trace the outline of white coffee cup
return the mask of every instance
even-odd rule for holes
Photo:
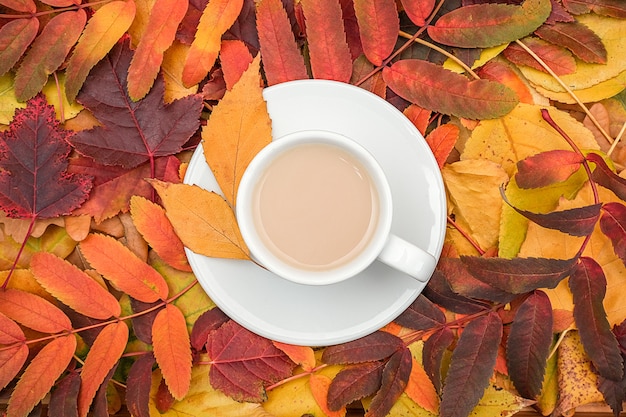
[[[372,154],[352,139],[334,132],[317,130],[308,130],[292,133],[275,139],[257,154],[246,169],[238,188],[236,203],[237,224],[254,260],[273,273],[292,282],[309,285],[329,285],[354,277],[374,262],[378,260],[423,282],[428,281],[436,263],[436,258],[424,250],[391,233],[393,208],[391,191],[384,172]],[[335,256],[334,245],[342,247],[337,259],[327,263],[309,261],[309,255],[329,252],[328,257]],[[321,216],[321,221],[301,230],[293,225],[318,221]],[[354,233],[344,230],[344,225],[359,232]],[[351,242],[360,239],[352,249]],[[280,190],[277,196],[272,194],[273,190]],[[324,197],[328,191],[333,198]],[[358,196],[353,202],[352,193]],[[371,189],[371,199],[367,193]],[[345,177],[346,181],[337,179]]]

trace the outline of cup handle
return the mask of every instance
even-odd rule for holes
[[[395,235],[390,234],[386,243],[382,251],[378,256],[378,260],[392,267],[405,273],[422,282],[428,282],[437,262],[432,255],[420,248]]]

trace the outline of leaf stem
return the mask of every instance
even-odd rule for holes
[[[271,390],[294,380],[300,379],[300,378],[309,376],[320,370],[330,365],[327,364],[322,364],[308,371],[293,375],[290,377],[286,378],[266,387],[266,392]]]
[[[626,122],[624,122],[620,131],[611,146],[607,153],[608,156],[610,156],[620,142],[626,131]]]
[[[12,275],[15,270],[27,243],[28,240],[32,232],[37,218],[36,215],[32,215],[24,240],[21,245],[16,256],[14,261],[5,280],[0,288],[2,290],[6,290],[10,279]]]
[[[450,215],[448,215],[447,220],[447,222],[459,232],[477,251],[481,256],[485,254],[485,250],[483,250],[477,242],[454,221]]]

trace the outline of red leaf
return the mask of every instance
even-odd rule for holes
[[[152,168],[156,157],[173,155],[181,151],[183,145],[199,127],[199,118],[202,107],[201,96],[191,95],[166,105],[163,101],[164,85],[163,77],[159,76],[150,92],[141,101],[133,102],[128,95],[126,86],[128,70],[132,56],[127,42],[116,45],[106,58],[93,68],[78,96],[77,100],[92,112],[103,125],[79,132],[70,141],[81,154],[89,156],[98,162],[107,165],[117,165],[126,168],[134,168],[149,160]]]
[[[239,40],[224,40],[221,45],[220,58],[221,69],[222,69],[225,82],[228,90],[232,89],[234,85],[238,82],[242,75],[250,65],[253,60],[253,58],[248,48],[245,43]]]
[[[229,321],[208,335],[207,352],[211,360],[211,367],[209,375],[211,385],[238,401],[261,402],[266,398],[264,386],[278,381],[289,376],[295,366],[284,353],[275,347],[270,340],[261,337],[242,327],[233,321]]]
[[[351,55],[346,40],[340,4],[337,0],[302,0],[301,4],[306,20],[306,33],[309,49],[312,74],[314,78],[349,82],[352,72],[352,64]]]
[[[582,257],[576,265],[569,278],[569,286],[573,296],[574,304],[574,318],[579,331],[581,341],[597,372],[604,377],[616,381],[622,380],[623,374],[623,363],[617,340],[611,330],[603,304],[604,297],[606,293],[606,278],[601,266],[593,258]]]
[[[600,226],[603,233],[611,240],[615,253],[622,261],[626,266],[626,207],[619,203],[612,203],[603,204],[603,213],[600,219]]]
[[[10,288],[5,290],[0,290],[0,312],[12,319],[25,326],[38,331],[46,333],[54,333],[72,330],[72,325],[68,317],[57,307],[40,296],[20,290]]]
[[[525,37],[523,43],[546,63],[555,74],[560,75],[573,74],[577,68],[575,60],[570,52],[564,48],[534,37]],[[526,65],[542,72],[546,72],[542,65],[524,49],[516,43],[512,43],[503,51],[503,55],[510,61],[517,65]]]
[[[406,59],[397,62],[383,70],[383,78],[390,88],[401,97],[426,109],[465,118],[481,120],[500,117],[511,111],[518,104],[518,99],[512,90],[500,83],[487,80],[469,80],[464,76],[445,69],[438,65],[423,60],[413,59]]]
[[[0,351],[0,391],[4,389],[9,384],[22,368],[27,359],[29,354],[29,350],[27,344],[16,344],[9,347],[3,347]]]
[[[430,119],[432,112],[417,105],[411,104],[404,110],[404,114],[416,127],[422,135],[425,135],[429,124],[430,124]]]
[[[155,362],[155,359],[151,352],[139,357],[132,365],[129,371],[126,383],[127,387],[125,397],[126,405],[132,416],[137,417],[150,417],[149,407],[149,403],[152,373],[152,367]]]
[[[435,4],[435,0],[401,0],[402,5],[407,15],[412,22],[418,26],[424,26],[427,19],[432,12],[434,8]]]
[[[543,187],[567,180],[572,175],[580,169],[585,157],[575,152],[564,150],[552,150],[530,156],[518,162],[517,167],[518,171],[514,176],[519,187],[524,188],[534,188]]]
[[[497,313],[492,312],[487,315],[476,318],[469,322],[463,330],[452,355],[449,369],[445,381],[440,408],[441,415],[452,417],[466,417],[478,403],[489,383],[489,379],[493,373],[503,332],[502,322]]]
[[[587,160],[596,164],[596,168],[593,170],[592,179],[602,186],[611,190],[622,200],[626,200],[626,179],[622,178],[610,169],[602,157],[595,153],[589,153],[586,158]]]
[[[496,258],[487,258],[467,256],[461,256],[462,260],[467,266],[470,273],[480,280],[508,292],[515,294],[523,294],[539,288],[555,288],[561,280],[568,276],[572,268],[576,262],[576,258],[567,260],[539,258],[516,258],[512,259]]]
[[[52,416],[69,417],[78,417],[77,400],[81,384],[80,374],[77,372],[70,372],[57,383],[54,390],[52,391],[48,407],[48,415]]]
[[[459,138],[460,130],[456,125],[450,124],[446,124],[439,126],[429,133],[426,137],[426,141],[434,155],[439,167],[442,168]]]
[[[498,60],[491,60],[481,67],[477,72],[480,77],[486,79],[499,82],[509,87],[517,94],[521,103],[534,104],[534,99],[526,82],[521,77],[518,71],[504,61]]]
[[[442,310],[428,299],[421,293],[414,302],[400,315],[394,321],[402,326],[416,330],[425,330],[435,328],[440,326],[446,322],[446,317]]]
[[[394,49],[400,28],[400,24],[396,4],[394,0],[354,0],[354,8],[360,32],[360,38],[364,53],[368,60],[376,66],[380,66],[386,58],[390,56]]]
[[[375,393],[380,388],[384,365],[386,365],[382,362],[368,362],[360,364],[354,365],[345,368],[340,371],[331,382],[328,393],[328,406],[331,411],[337,411],[349,404]]]
[[[256,3],[256,13],[258,34],[264,69],[268,85],[272,85],[293,80],[308,78],[304,60],[295,41],[290,22],[281,0],[263,0]]]
[[[30,13],[35,13],[37,10],[36,5],[33,0],[1,0],[0,4],[14,10],[19,12]]]
[[[231,319],[218,308],[215,307],[201,314],[194,323],[190,337],[190,341],[193,348],[197,351],[199,351],[203,349],[208,340],[208,336],[210,332],[216,330],[225,323]]]
[[[329,364],[344,364],[359,363],[379,360],[387,358],[404,346],[402,339],[389,333],[381,331],[377,331],[373,333],[353,341],[333,346],[327,347],[322,354],[322,362]]]
[[[489,304],[476,300],[474,300],[465,296],[458,294],[452,290],[446,277],[440,270],[436,269],[423,292],[428,299],[448,310],[462,314],[470,314],[477,313],[489,308]]]
[[[565,47],[569,50],[581,60],[590,63],[605,64],[607,61],[607,52],[601,39],[592,31],[586,26],[578,22],[558,22],[552,25],[544,25],[535,31],[535,34],[541,38],[553,44]]]
[[[0,77],[7,72],[15,65],[35,38],[38,32],[39,26],[39,20],[35,17],[27,19],[18,19],[12,20],[0,27]]]
[[[68,214],[86,200],[91,186],[90,180],[86,177],[67,173],[67,157],[71,149],[66,141],[73,134],[60,128],[53,107],[46,104],[44,97],[40,95],[28,102],[25,109],[18,110],[8,130],[0,133],[0,209],[6,212],[8,217],[19,218],[50,218]]]
[[[509,374],[521,396],[533,399],[540,395],[547,361],[552,341],[552,309],[550,301],[546,294],[541,291],[535,291],[520,305],[513,320],[508,338],[506,351]]]
[[[576,15],[589,13],[593,11],[597,14],[619,18],[626,18],[626,4],[620,0],[562,0],[563,4],[569,12]]]
[[[385,365],[382,374],[381,387],[374,397],[366,414],[367,417],[383,417],[387,415],[406,387],[411,373],[412,365],[412,358],[411,351],[405,347],[392,355]]]
[[[444,355],[447,350],[451,345],[454,340],[454,334],[449,327],[444,327],[431,335],[424,343],[422,355],[422,361],[425,370],[432,382],[437,392],[440,393],[442,386],[442,363]]]
[[[0,312],[0,345],[9,345],[15,343],[22,342],[26,340],[26,338],[22,330],[19,325],[5,315]]]

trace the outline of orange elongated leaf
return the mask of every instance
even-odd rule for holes
[[[0,390],[4,389],[9,384],[22,368],[28,356],[29,352],[28,346],[25,344],[17,344],[0,350]]]
[[[58,337],[44,346],[27,367],[17,383],[9,400],[7,411],[7,416],[26,416],[33,408],[50,390],[55,382],[67,367],[75,352],[77,343],[75,335],[70,334]]]
[[[78,245],[82,253],[90,264],[117,287],[135,299],[145,302],[152,302],[166,299],[168,295],[168,286],[164,279],[157,271],[141,260],[123,244],[111,237],[100,234],[91,234]]]
[[[550,14],[551,10],[551,0],[526,0],[520,6],[504,4],[474,4],[458,8],[439,18],[434,26],[428,27],[428,33],[434,41],[447,45],[466,48],[485,48],[499,45],[519,39],[531,33],[543,24]]]
[[[15,19],[3,25],[0,29],[0,77],[8,71],[15,65],[35,38],[38,32],[39,26],[39,20],[35,17],[28,19]]]
[[[447,159],[459,138],[460,130],[457,125],[450,124],[446,124],[437,127],[426,136],[426,140],[435,157],[440,168],[444,165]]]
[[[152,326],[152,339],[155,359],[162,373],[164,379],[173,397],[180,400],[186,395],[190,387],[192,359],[190,340],[184,315],[177,307],[168,303],[157,315]]]
[[[82,383],[78,398],[78,408],[79,416],[86,417],[90,406],[100,386],[109,372],[118,361],[125,349],[128,339],[129,331],[127,325],[121,321],[110,324],[103,328],[95,340],[88,353],[81,371],[81,377]]]
[[[301,4],[305,19],[306,27],[306,33],[309,49],[311,68],[313,77],[317,79],[327,79],[345,82],[349,82],[352,72],[352,61],[350,51],[346,39],[341,7],[338,0],[302,0]]]
[[[200,18],[195,36],[187,55],[184,66],[182,76],[183,84],[187,87],[197,84],[205,78],[213,66],[220,50],[221,40],[222,35],[232,26],[241,11],[243,4],[243,0],[212,0],[206,6]]]
[[[129,28],[134,19],[136,9],[134,1],[112,1],[99,8],[89,20],[68,62],[66,72],[66,94],[69,101],[73,102],[92,68],[106,55]]]
[[[574,73],[576,69],[576,61],[570,52],[566,49],[562,47],[534,37],[525,37],[523,43],[545,62],[556,75],[564,75]],[[516,43],[512,43],[503,51],[503,55],[510,61],[517,65],[525,65],[540,71],[546,72],[542,65],[524,49]]]
[[[306,371],[310,371],[315,367],[316,363],[315,354],[312,348],[307,346],[299,346],[273,341],[274,346],[281,350],[295,363],[301,366]]]
[[[556,45],[562,46],[568,49],[581,60],[590,63],[594,63],[603,64],[607,62],[607,52],[602,41],[598,35],[586,26],[578,22],[558,22],[552,25],[544,25],[536,30],[535,34],[544,40]]]
[[[413,357],[411,371],[405,392],[410,398],[423,408],[436,415],[438,413],[439,403],[439,398],[436,390],[430,378],[422,366]]]
[[[219,195],[205,190],[197,186],[151,181],[163,202],[167,216],[184,245],[193,251],[207,256],[240,259],[250,259],[248,249],[240,233],[234,213],[226,201]]]
[[[526,82],[522,80],[522,79],[518,72],[510,65],[502,61],[496,61],[492,60],[481,67],[477,72],[481,78],[499,82],[511,88],[517,95],[521,103],[534,104],[534,99]]]
[[[15,81],[15,90],[17,99],[24,102],[35,96],[44,87],[48,80],[48,76],[62,65],[70,51],[78,39],[87,21],[87,15],[83,9],[61,13],[55,16],[46,24],[41,33],[35,40],[23,60],[16,74]]]
[[[225,94],[223,98],[213,110],[211,117],[202,131],[204,155],[227,201],[234,207],[239,184],[245,170],[250,162],[258,152],[272,140],[271,131],[271,122],[259,83],[260,56],[257,56],[249,66],[235,86]]]
[[[288,16],[281,0],[262,0],[256,3],[256,14],[258,34],[265,74],[268,85],[272,85],[293,80],[308,78],[304,60],[297,46]]]
[[[249,66],[253,59],[248,48],[244,42],[240,40],[224,40],[222,43],[220,55],[220,63],[227,89],[231,89],[239,80]]]
[[[121,315],[121,308],[116,298],[83,271],[56,255],[46,252],[37,252],[31,260],[31,270],[36,280],[52,295],[79,313],[97,319],[105,319]]]
[[[151,88],[159,72],[163,59],[164,53],[172,44],[175,38],[176,31],[188,8],[188,0],[156,0],[152,8],[147,25],[131,61],[128,71],[127,85],[129,96],[136,101],[144,97]]]
[[[432,113],[431,111],[414,104],[411,104],[403,111],[404,115],[410,120],[423,135],[425,135],[429,124]]]
[[[182,242],[176,234],[172,225],[165,214],[165,210],[160,206],[143,197],[137,196],[133,196],[130,201],[130,212],[134,223],[138,230],[149,244],[165,262],[177,269],[185,271],[192,271],[184,251],[184,247]]]
[[[328,399],[328,393],[332,381],[328,376],[317,374],[312,374],[309,378],[309,385],[313,396],[317,404],[328,417],[343,417],[346,415],[346,411],[345,407],[341,407],[338,411],[333,411],[329,408]]]
[[[514,175],[518,186],[522,188],[531,188],[544,187],[559,182],[563,182],[580,169],[584,160],[584,156],[572,151],[564,150],[552,150],[530,156],[518,162],[517,167],[518,172]]]
[[[435,0],[401,0],[401,3],[407,15],[412,22],[418,26],[424,26],[426,20],[433,10],[435,5]]]
[[[8,345],[19,342],[22,342],[26,340],[25,336],[23,332],[17,323],[5,315],[0,312],[0,345]]]
[[[463,76],[426,61],[414,59],[406,59],[397,62],[383,70],[383,78],[390,88],[401,97],[423,108],[464,118],[481,120],[501,117],[511,111],[519,103],[516,95],[511,89],[500,83],[487,80],[469,80]]]
[[[55,333],[63,331],[68,331],[72,329],[72,325],[68,317],[57,307],[40,296],[20,290],[10,288],[5,290],[0,290],[0,312],[19,323],[34,330],[46,333]]]
[[[354,0],[354,8],[359,28],[361,42],[364,54],[371,63],[377,66],[381,65],[384,59],[391,55],[395,46],[398,36],[400,25],[396,4],[394,0]]]
[[[0,0],[0,4],[16,11],[28,13],[34,13],[37,11],[35,2],[32,0]]]

